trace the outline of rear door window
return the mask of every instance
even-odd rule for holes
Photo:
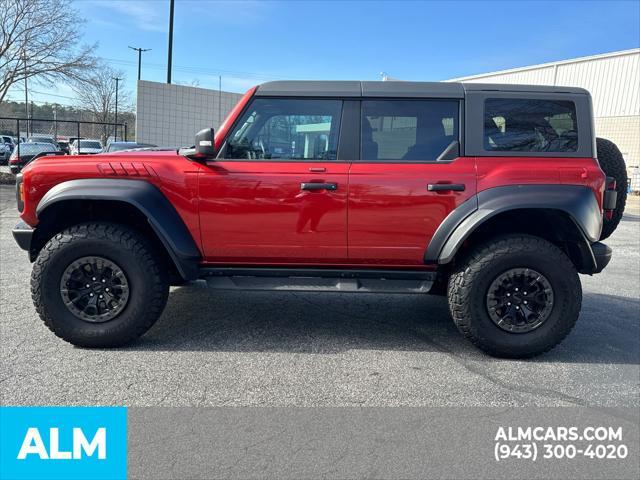
[[[375,160],[432,161],[437,159],[453,142],[458,140],[459,110],[459,102],[455,100],[363,100],[362,105],[361,132],[361,157],[362,161]]]
[[[490,98],[485,100],[483,137],[485,150],[490,151],[539,152],[576,152],[578,148],[578,132],[575,102],[563,100]]]
[[[337,156],[338,135],[342,108],[342,100],[300,99],[276,99],[263,98],[254,100],[235,127],[228,138],[224,158],[232,159],[265,160],[273,159],[292,160],[335,160]]]

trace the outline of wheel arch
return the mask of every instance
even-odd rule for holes
[[[32,260],[36,257],[39,251],[52,236],[66,227],[86,221],[102,220],[128,225],[143,231],[170,260],[170,264],[184,281],[197,278],[201,254],[192,236],[181,218],[173,206],[157,187],[145,181],[139,180],[104,179],[82,179],[64,182],[55,186],[45,194],[38,204],[36,211],[39,221],[29,253]]]
[[[494,236],[510,233],[523,233],[545,238],[560,247],[569,257],[580,273],[595,273],[597,265],[590,245],[598,240],[602,226],[602,217],[596,197],[590,188],[572,185],[519,185],[493,188],[483,191],[463,204],[460,212],[453,211],[445,220],[438,229],[427,249],[425,256],[425,263],[445,265],[452,263],[456,258],[473,246]]]

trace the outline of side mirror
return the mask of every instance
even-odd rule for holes
[[[214,128],[207,128],[200,131],[196,134],[195,141],[195,147],[196,155],[200,157],[214,157],[215,155]]]

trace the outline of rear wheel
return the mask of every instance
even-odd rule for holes
[[[570,260],[559,248],[543,239],[524,235],[509,235],[489,242],[474,249],[451,275],[448,288],[448,297],[451,314],[459,331],[479,348],[493,356],[515,358],[526,358],[546,352],[562,341],[574,326],[580,312],[582,293],[578,273]]]
[[[611,235],[617,227],[623,215],[626,203],[628,178],[624,159],[618,147],[611,141],[601,138],[596,138],[597,150],[597,157],[601,168],[608,177],[612,177],[616,179],[617,200],[615,209],[610,219],[605,217],[600,240],[605,239]]]
[[[44,323],[58,336],[75,345],[86,347],[107,347],[125,344],[145,333],[161,315],[168,296],[168,285],[166,269],[157,259],[151,246],[142,235],[124,226],[105,223],[89,223],[75,226],[65,230],[53,237],[41,251],[34,265],[31,283],[32,296],[37,310]]]

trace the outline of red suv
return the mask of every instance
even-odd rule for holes
[[[454,323],[467,338],[490,355],[525,358],[550,350],[568,334],[579,316],[582,292],[578,273],[595,274],[608,264],[612,251],[599,241],[614,230],[624,207],[624,164],[615,144],[595,139],[589,92],[578,88],[436,83],[333,81],[264,83],[246,93],[214,136],[212,128],[197,133],[195,147],[174,151],[147,151],[77,157],[44,157],[30,163],[17,178],[17,199],[22,221],[12,233],[33,262],[32,295],[39,315],[55,334],[78,346],[101,347],[127,343],[145,333],[161,315],[171,285],[202,278],[218,289],[447,294]],[[606,177],[602,169],[617,173],[617,179]]]

